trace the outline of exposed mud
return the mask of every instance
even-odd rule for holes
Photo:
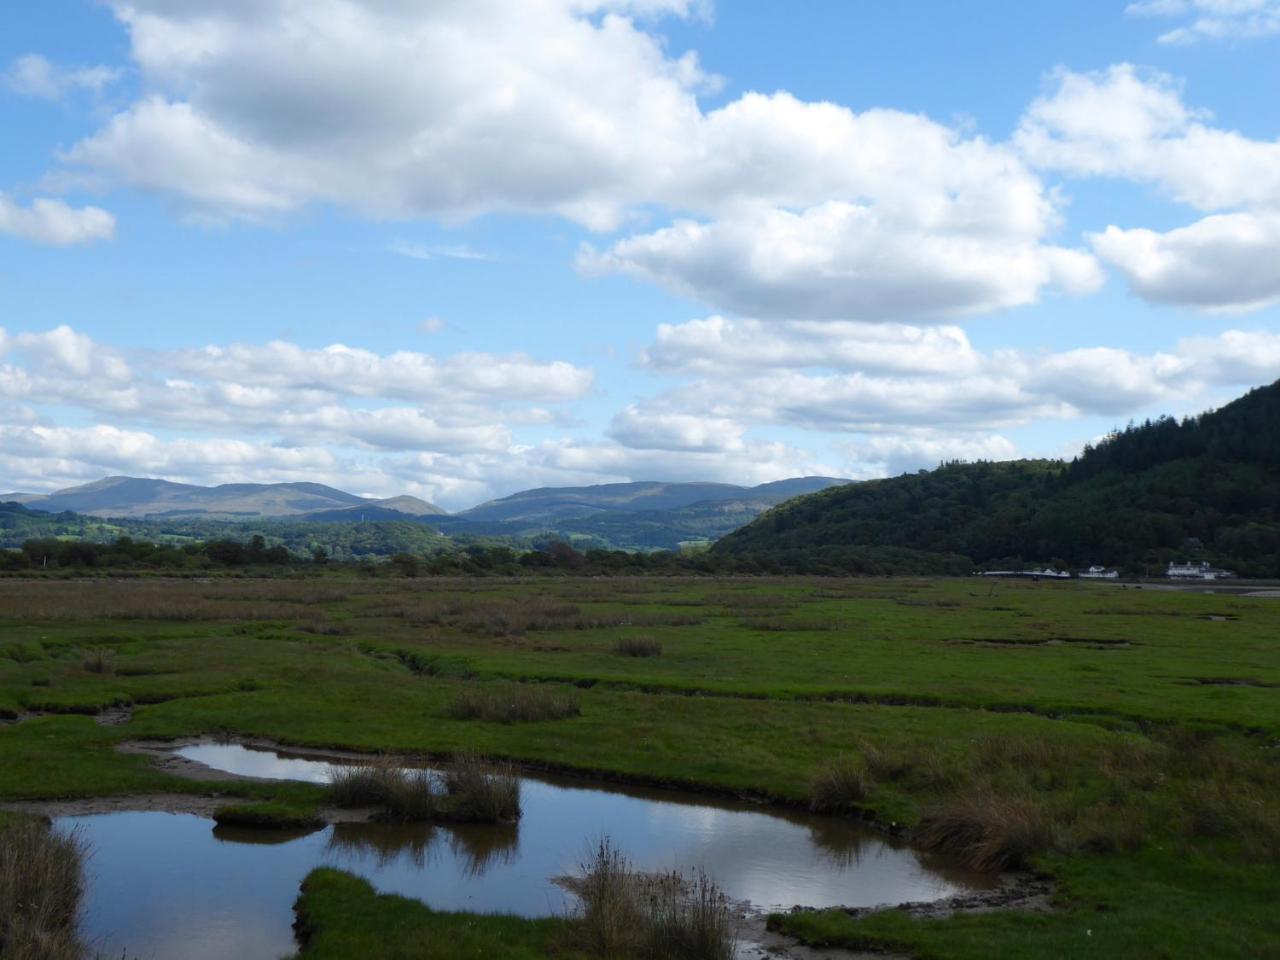
[[[1050,878],[1032,874],[1020,873],[1003,876],[1001,885],[995,889],[959,895],[939,900],[889,904],[872,907],[842,908],[850,917],[861,918],[891,910],[901,912],[915,919],[938,920],[960,915],[976,915],[998,911],[1016,910],[1030,912],[1050,912],[1055,909],[1052,901],[1056,886]],[[813,908],[800,906],[792,908],[791,913],[814,912]],[[818,953],[814,956],[822,956],[827,954]]]
[[[95,715],[95,722],[101,726],[116,726],[125,724],[132,718],[133,712],[132,706],[126,705],[119,705],[106,708]]]
[[[1182,681],[1188,684],[1212,686],[1243,686],[1261,688],[1274,688],[1280,685],[1251,678],[1209,677],[1193,677]]]

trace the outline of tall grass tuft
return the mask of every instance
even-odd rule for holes
[[[1028,868],[1032,857],[1056,847],[1055,826],[1040,806],[1026,798],[982,792],[962,796],[927,813],[914,832],[913,839],[922,846],[954,858],[973,869],[985,871]]]
[[[114,650],[100,647],[91,649],[84,654],[82,665],[85,670],[92,673],[107,675],[115,673]]]
[[[555,720],[579,716],[581,711],[576,692],[525,684],[505,684],[494,683],[465,687],[444,710],[445,717],[460,720],[479,720],[506,724]]]
[[[447,798],[444,807],[450,818],[470,822],[499,822],[517,820],[521,815],[520,782],[509,765],[493,766],[474,754],[461,754],[443,771],[442,780]]]
[[[336,765],[330,768],[330,788],[333,801],[338,807],[382,807],[389,819],[410,821],[434,819],[439,809],[439,798],[433,787],[433,779],[428,771],[403,768],[389,758],[383,757],[363,764],[355,765]]]
[[[613,649],[618,655],[640,658],[654,657],[660,655],[662,651],[662,645],[660,641],[654,638],[645,636],[623,638],[617,641]]]
[[[53,832],[47,824],[34,820],[23,819],[0,824],[0,956],[8,960],[80,960],[86,951],[77,934],[76,923],[83,886],[83,862],[86,855],[86,845],[76,832],[66,835]]]
[[[852,757],[844,756],[836,759],[827,767],[815,774],[810,783],[810,808],[816,812],[835,814],[856,811],[866,799],[871,785],[870,776],[864,763]]]
[[[630,957],[639,960],[731,960],[735,955],[735,939],[728,900],[713,881],[700,871],[690,879],[675,871],[657,875],[637,873],[611,840],[604,838],[582,868],[582,873],[573,886],[581,902],[576,924],[581,947],[594,955],[610,958]]]

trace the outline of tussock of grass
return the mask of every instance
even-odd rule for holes
[[[1037,804],[1026,798],[976,794],[958,798],[927,813],[914,833],[914,840],[926,848],[940,852],[976,870],[991,871],[1027,868],[1033,857],[1054,846],[1053,826],[1044,812]]]
[[[518,819],[521,814],[520,783],[509,765],[493,766],[474,754],[459,755],[443,772],[442,779],[447,799],[442,807],[451,819],[473,822],[498,822]]]
[[[439,797],[434,788],[433,779],[428,771],[404,768],[389,758],[383,757],[360,765],[336,765],[330,768],[330,786],[333,802],[340,807],[381,807],[388,819],[410,821],[434,819],[439,809]]]
[[[347,623],[326,620],[322,618],[318,618],[297,626],[299,631],[307,634],[323,636],[349,636],[352,632],[352,628]]]
[[[645,960],[733,960],[735,944],[728,901],[713,881],[701,872],[690,878],[675,871],[651,876],[637,872],[607,837],[601,841],[571,886],[581,902],[576,921],[577,943],[597,957]]]
[[[387,756],[363,764],[337,765],[330,768],[330,790],[334,804],[343,808],[380,807],[386,819],[401,821],[424,821],[443,820],[459,822],[493,823],[517,820],[521,813],[519,781],[509,766],[492,766],[476,755],[466,754],[455,759],[437,775],[426,770],[404,767]]]
[[[53,832],[47,824],[33,819],[22,818],[0,822],[0,956],[8,960],[79,960],[87,953],[77,934],[76,921],[83,888],[83,862],[86,855],[85,845],[77,834],[64,835]]]
[[[495,684],[466,686],[444,710],[445,717],[458,720],[478,720],[507,724],[557,720],[578,716],[582,713],[576,692],[526,684]]]
[[[87,672],[106,675],[115,673],[114,651],[107,648],[95,648],[86,652],[83,658],[82,665]]]
[[[638,636],[619,639],[615,644],[614,649],[615,653],[625,656],[639,658],[657,657],[662,653],[662,643],[655,638],[647,636]]]
[[[838,758],[815,775],[809,785],[810,808],[816,812],[837,814],[855,811],[866,801],[870,786],[870,778],[865,765],[857,759],[847,756]]]

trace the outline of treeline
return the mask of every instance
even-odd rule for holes
[[[121,537],[110,543],[45,538],[26,540],[19,549],[0,550],[0,569],[11,571],[104,568],[170,570],[191,570],[215,567],[280,566],[299,563],[301,559],[282,546],[267,546],[264,537],[256,536],[245,542],[225,538],[177,546],[135,540],[129,537]]]
[[[711,550],[719,559],[751,559],[766,565],[785,560],[787,570],[815,572],[828,567],[849,569],[863,553],[897,549],[915,552],[924,570],[925,556],[960,558],[974,567],[1015,567],[1042,563],[1075,568],[1101,563],[1135,575],[1159,573],[1174,558],[1204,559],[1248,577],[1280,577],[1280,386],[1258,389],[1216,412],[1182,421],[1165,418],[1120,430],[1069,464],[1058,461],[947,463],[934,470],[837,488],[789,501],[717,543]]]

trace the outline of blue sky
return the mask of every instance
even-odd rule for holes
[[[1092,0],[1076,4],[815,2],[797,5],[681,0],[501,0],[432,4],[393,0],[50,0],[5,11],[0,36],[0,328],[0,489],[44,491],[122,472],[196,482],[315,480],[378,496],[410,491],[454,509],[525,487],[638,479],[706,479],[751,483],[810,473],[872,478],[960,458],[1066,455],[1132,417],[1194,413],[1280,376],[1280,4],[1274,0]]]

